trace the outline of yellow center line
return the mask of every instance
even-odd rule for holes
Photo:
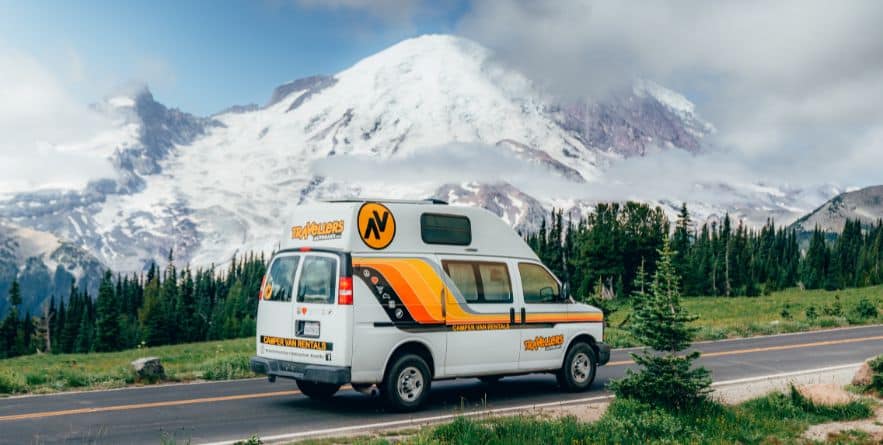
[[[702,353],[701,357],[706,358],[711,357],[735,355],[760,352],[787,350],[814,347],[854,343],[868,341],[879,340],[883,340],[883,336],[873,336],[871,337],[856,338],[837,340],[822,341],[816,342],[799,344],[774,346],[753,348],[737,350]],[[620,361],[609,362],[606,366],[616,366],[634,364],[633,360],[624,360]]]
[[[284,396],[300,394],[302,392],[295,390],[273,392],[213,397],[145,403],[120,405],[63,410],[12,415],[4,416],[0,416],[0,421],[9,421],[35,419],[58,416],[93,413],[112,411],[120,411],[138,409],[175,406],[240,400]]]

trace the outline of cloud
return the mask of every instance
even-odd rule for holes
[[[412,26],[415,19],[421,17],[437,17],[453,8],[457,2],[453,0],[295,0],[295,4],[303,8],[314,9],[323,9],[335,12],[353,12],[367,15],[374,19],[391,24]]]
[[[0,116],[0,188],[0,194],[45,187],[80,187],[92,179],[113,176],[113,169],[107,158],[107,150],[98,150],[87,142],[112,126],[110,121],[75,101],[63,87],[62,83],[31,56],[0,45]]]
[[[883,52],[882,1],[856,1],[842,6],[819,0],[789,0],[771,3],[757,0],[708,2],[697,0],[642,3],[639,7],[629,3],[576,0],[545,2],[503,0],[476,3],[458,24],[458,32],[494,49],[502,61],[520,70],[552,93],[571,98],[586,97],[600,99],[610,92],[630,85],[637,78],[651,79],[682,92],[699,103],[698,111],[720,129],[712,144],[728,149],[728,162],[740,162],[749,170],[761,165],[784,181],[836,181],[859,186],[882,180],[865,173],[857,175],[840,166],[842,159],[870,159],[883,150],[878,136],[883,127]],[[763,165],[775,159],[775,166]]]
[[[381,185],[397,187],[403,186],[422,191],[432,190],[444,184],[478,181],[485,183],[507,182],[532,195],[543,197],[551,196],[555,192],[575,184],[534,163],[527,162],[517,157],[513,152],[501,147],[478,143],[450,143],[418,150],[401,157],[382,159],[374,157],[347,155],[330,157],[316,161],[310,166],[314,174],[367,186]]]

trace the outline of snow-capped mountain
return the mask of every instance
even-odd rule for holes
[[[837,195],[810,213],[800,218],[794,223],[794,227],[803,232],[811,232],[817,227],[824,231],[832,233],[841,233],[847,219],[860,220],[863,225],[872,225],[878,223],[883,217],[883,184],[847,192]]]
[[[704,120],[696,113],[694,105],[682,95],[649,81],[637,81],[631,91],[614,94],[605,102],[572,101],[555,106],[555,118],[560,125],[578,135],[587,145],[628,157],[645,155],[650,148],[678,148],[697,153],[703,149],[703,138],[715,132],[714,126]]]
[[[20,284],[23,303],[22,312],[39,313],[42,301],[48,296],[67,299],[71,284],[75,279],[79,287],[95,295],[104,266],[86,251],[49,233],[0,223],[0,295],[7,295],[11,283],[16,277]],[[0,298],[0,313],[5,313],[8,303],[6,298]]]
[[[705,137],[715,130],[697,114],[692,103],[679,94],[649,81],[638,81],[633,88],[599,103],[550,97],[537,90],[528,78],[497,63],[486,48],[459,37],[436,35],[405,40],[332,76],[315,76],[286,83],[275,89],[265,105],[235,106],[205,119],[157,103],[146,88],[127,95],[114,95],[93,108],[118,120],[121,135],[102,144],[116,170],[116,177],[91,182],[84,190],[46,191],[18,194],[0,201],[0,221],[51,234],[91,254],[107,266],[120,271],[142,270],[152,260],[162,261],[173,248],[177,259],[197,265],[222,264],[238,251],[274,249],[295,206],[311,200],[359,195],[398,198],[438,197],[456,204],[484,206],[522,230],[534,230],[551,207],[586,210],[592,202],[530,192],[536,188],[553,191],[592,186],[611,164],[644,154],[652,147],[702,153]],[[747,208],[788,208],[796,200],[780,189],[758,190],[750,186],[733,188],[734,195],[762,197],[744,199]],[[699,205],[694,213],[701,217],[729,210],[724,206]]]

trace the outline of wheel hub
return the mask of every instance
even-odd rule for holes
[[[590,375],[591,365],[588,357],[585,353],[581,352],[574,357],[571,367],[571,376],[575,382],[580,383],[587,381]]]
[[[416,400],[421,394],[424,387],[424,383],[422,374],[416,367],[410,366],[402,370],[398,378],[398,394],[402,400],[411,401]]]

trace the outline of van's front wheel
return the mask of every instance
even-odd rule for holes
[[[572,392],[584,391],[590,387],[595,378],[598,360],[594,350],[587,343],[577,343],[566,354],[562,369],[558,371],[557,376],[558,382],[562,389]]]
[[[428,395],[431,385],[431,376],[428,365],[422,357],[412,354],[407,354],[396,359],[385,375],[382,390],[383,396],[389,408],[395,411],[404,412],[414,411],[419,408]]]
[[[296,383],[301,392],[305,395],[313,399],[322,400],[326,400],[332,397],[339,389],[340,385],[312,382],[301,380],[296,380]]]

